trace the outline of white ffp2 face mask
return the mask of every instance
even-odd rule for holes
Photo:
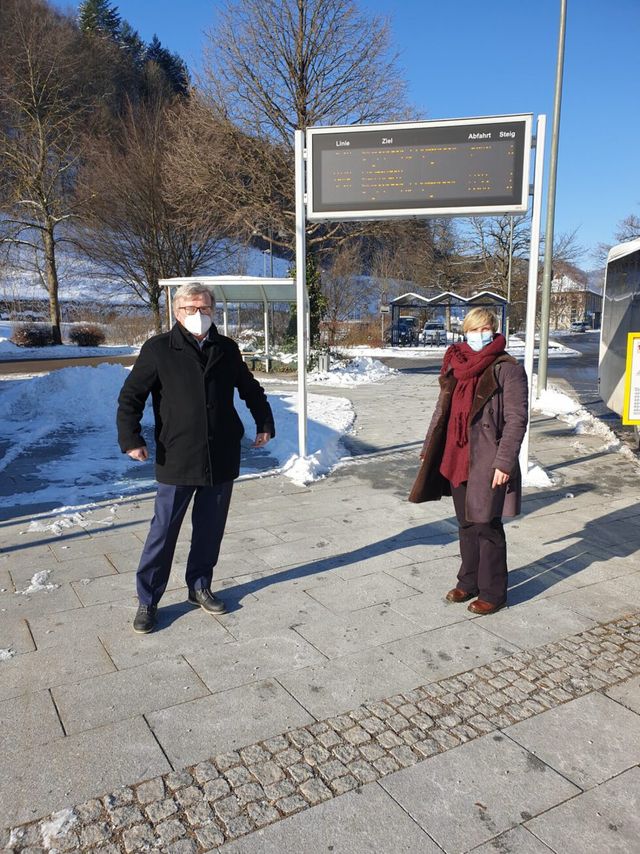
[[[193,315],[187,315],[184,320],[183,325],[190,333],[196,336],[201,336],[207,333],[212,324],[211,317],[198,311]]]
[[[466,335],[467,343],[474,351],[478,352],[486,346],[492,341],[494,336],[493,332],[487,331],[469,331]]]

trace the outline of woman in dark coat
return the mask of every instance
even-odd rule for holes
[[[441,392],[421,452],[422,464],[409,498],[414,503],[439,499],[444,495],[452,495],[459,528],[461,563],[456,586],[445,596],[449,602],[462,602],[477,597],[467,608],[475,614],[490,614],[503,607],[507,600],[506,542],[501,517],[519,515],[521,499],[521,475],[517,456],[527,428],[528,404],[528,386],[524,368],[505,352],[505,337],[497,333],[497,317],[487,309],[477,308],[468,312],[462,325],[467,341],[450,346],[445,353],[440,379]]]

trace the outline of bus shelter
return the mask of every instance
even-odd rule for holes
[[[210,289],[214,295],[217,306],[222,306],[223,322],[223,334],[228,335],[229,325],[229,306],[238,304],[253,305],[260,304],[263,308],[263,316],[265,363],[267,371],[269,370],[271,354],[271,344],[269,332],[269,305],[277,303],[296,303],[296,283],[294,279],[244,276],[208,276],[179,277],[159,280],[159,284],[167,289],[167,301],[170,325],[174,323],[172,299],[172,290],[186,284],[200,284]],[[308,296],[305,316],[308,318]]]
[[[464,316],[470,308],[485,307],[495,312],[499,316],[501,330],[506,329],[506,316],[508,301],[503,297],[490,291],[482,291],[466,297],[447,291],[438,293],[430,297],[410,292],[397,297],[389,302],[391,313],[391,346],[398,346],[403,343],[418,343],[418,335],[424,321],[441,320],[446,333],[457,332],[461,327]]]

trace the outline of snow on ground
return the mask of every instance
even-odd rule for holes
[[[438,346],[393,347],[389,346],[376,348],[364,346],[359,346],[348,348],[340,348],[340,351],[353,357],[364,356],[375,358],[388,358],[392,357],[412,359],[423,359],[432,356],[443,356],[448,345]],[[549,353],[554,356],[580,356],[579,352],[553,340],[549,340]],[[516,358],[523,358],[525,346],[524,339],[516,335],[510,335],[508,352]],[[538,343],[538,337],[534,349],[535,355],[539,354]]]
[[[0,648],[0,661],[7,661],[14,657],[16,653],[12,648]]]
[[[0,382],[0,447],[4,452],[0,465],[0,474],[13,465],[13,473],[23,480],[26,489],[16,488],[17,495],[0,495],[0,507],[11,507],[17,504],[60,503],[60,518],[56,518],[57,531],[80,523],[71,511],[79,505],[133,492],[153,490],[154,482],[151,466],[144,468],[120,452],[117,443],[115,416],[118,395],[129,369],[119,365],[103,364],[96,367],[70,367],[18,381]],[[269,394],[277,426],[277,436],[264,450],[252,452],[273,458],[273,470],[283,472],[298,483],[307,482],[323,475],[334,465],[340,455],[339,444],[341,435],[350,429],[354,416],[350,402],[343,398],[308,395],[308,459],[298,460],[297,394]],[[236,400],[237,408],[245,424],[248,439],[255,437],[255,423],[242,401]],[[149,404],[143,417],[143,426],[148,436],[152,431],[153,415]]]
[[[48,580],[52,570],[42,570],[33,575],[28,586],[24,590],[16,591],[16,594],[23,595],[28,595],[36,592],[45,591],[50,591],[59,588],[59,584],[51,583]]]
[[[69,358],[95,356],[129,355],[138,352],[140,348],[123,345],[113,346],[81,347],[69,343],[44,347],[21,347],[11,342],[12,331],[12,324],[6,321],[0,321],[0,361],[7,361],[27,359]],[[65,331],[71,324],[63,324],[63,336]]]
[[[357,355],[347,363],[337,363],[330,366],[329,372],[312,371],[308,376],[308,383],[319,384],[331,387],[346,387],[377,382],[397,372],[393,369],[388,367],[381,362],[368,356]]]
[[[581,406],[579,402],[550,383],[538,398],[537,395],[537,375],[534,375],[533,383],[534,387],[533,394],[532,410],[558,419],[572,426],[576,434],[596,435],[602,438],[604,449],[618,452],[637,462],[637,456],[619,440],[606,424],[594,416]]]

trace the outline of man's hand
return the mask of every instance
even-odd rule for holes
[[[148,451],[146,446],[141,446],[141,447],[127,451],[128,456],[135,460],[140,461],[146,461],[148,458]]]
[[[507,483],[510,479],[510,475],[498,469],[495,469],[492,484],[492,488],[496,488],[497,486],[501,486]]]
[[[271,437],[270,433],[258,433],[252,447],[262,447],[266,445],[270,441]]]

